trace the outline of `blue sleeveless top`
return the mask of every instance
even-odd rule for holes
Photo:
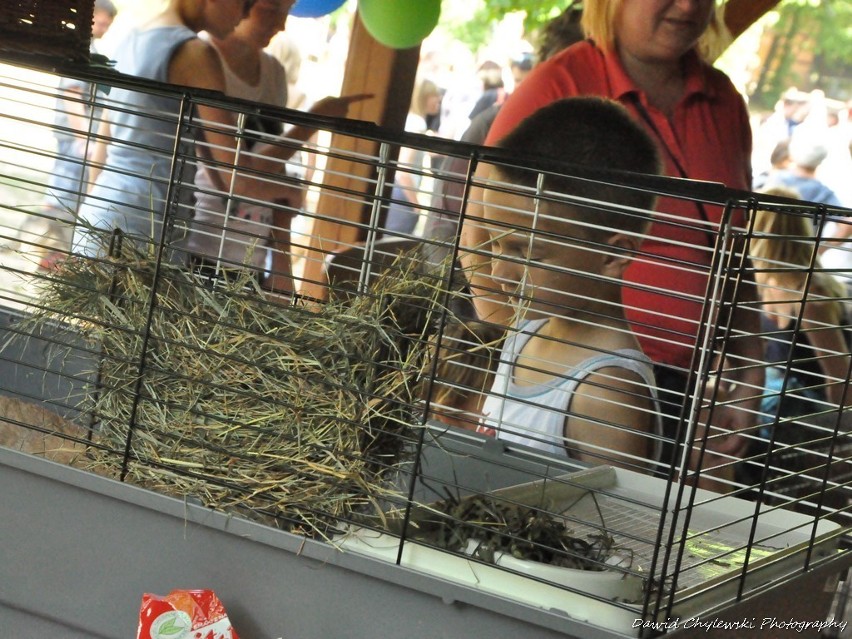
[[[163,219],[178,220],[174,233],[180,235],[179,227],[185,227],[185,218],[191,217],[191,195],[194,178],[194,140],[191,131],[179,129],[180,100],[155,93],[114,88],[107,97],[105,114],[110,120],[111,141],[107,149],[106,165],[80,209],[79,220],[74,239],[74,251],[89,256],[104,255],[108,247],[109,235],[92,232],[91,227],[108,231],[119,229],[142,240],[160,240]],[[132,31],[115,53],[117,71],[161,82],[167,82],[169,65],[176,49],[197,35],[186,26],[170,26]],[[169,184],[175,178],[187,186],[172,194],[172,202],[183,200],[187,203],[170,207],[166,200]],[[178,147],[178,162],[173,159],[177,137],[183,138]],[[180,158],[191,158],[185,164]]]

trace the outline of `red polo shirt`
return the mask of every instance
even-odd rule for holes
[[[648,103],[646,96],[629,77],[615,54],[607,54],[588,41],[584,41],[537,65],[502,106],[485,143],[492,146],[524,119],[538,109],[558,99],[583,95],[596,95],[614,99],[625,105],[658,143],[668,176],[683,177],[669,154],[676,158],[688,178],[719,182],[736,189],[749,189],[751,182],[751,131],[745,103],[726,76],[690,53],[686,61],[686,90],[671,119]],[[708,280],[707,267],[711,262],[710,235],[694,227],[703,223],[701,213],[693,201],[661,197],[657,207],[657,218],[641,248],[653,257],[637,257],[626,271],[623,297],[626,313],[646,353],[654,362],[678,366],[689,366]],[[712,225],[719,225],[722,213],[721,207],[703,206]],[[655,134],[637,111],[636,99],[640,102],[657,129]]]

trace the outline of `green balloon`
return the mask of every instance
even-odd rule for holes
[[[417,46],[436,27],[440,13],[440,0],[358,0],[358,11],[365,28],[376,41],[390,48],[403,49]]]

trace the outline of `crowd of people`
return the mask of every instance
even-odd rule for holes
[[[687,5],[658,0],[650,7],[631,1],[601,0],[584,4],[582,23],[587,38],[537,65],[503,105],[485,141],[495,145],[529,115],[557,100],[579,96],[601,96],[621,103],[658,144],[666,175],[722,182],[734,188],[750,189],[751,136],[746,105],[727,78],[701,58],[699,43],[707,31],[718,27],[714,3],[708,0]],[[722,210],[688,201],[661,198],[656,208],[683,221],[675,226],[655,219],[642,245],[643,260],[635,260],[624,270],[623,305],[644,353],[653,361],[662,409],[666,416],[666,441],[672,445],[682,439],[678,418],[685,397],[689,397],[688,372],[698,330],[712,252],[706,225],[720,223]],[[717,412],[717,424],[729,436],[713,440],[717,452],[735,455],[745,450],[745,439],[738,433],[751,427],[749,415],[757,408],[751,389],[762,384],[761,373],[750,366],[734,367],[730,402]],[[492,292],[501,290],[491,271],[494,264],[473,255],[466,261],[480,317],[511,326],[513,308]],[[727,356],[745,362],[760,361],[759,343],[753,340],[733,342]],[[488,239],[481,225],[466,224],[462,240],[467,247],[482,246]],[[743,313],[735,316],[738,331],[754,335],[759,329],[753,314]],[[673,266],[684,263],[706,266],[685,271]],[[739,287],[739,295],[755,296],[754,287]],[[675,446],[668,446],[663,457],[674,460]],[[480,169],[480,178],[487,179],[487,172]]]
[[[606,232],[588,232],[589,211],[579,204],[548,207],[549,222],[537,227],[517,211],[531,210],[521,194],[473,189],[464,225],[458,228],[461,197],[436,169],[431,218],[422,226],[419,176],[430,169],[427,155],[403,149],[395,182],[385,231],[439,238],[461,231],[461,260],[471,295],[470,320],[507,330],[498,363],[461,398],[474,416],[462,425],[502,439],[589,462],[604,460],[643,469],[676,461],[685,442],[680,409],[696,389],[690,386],[691,358],[696,347],[721,207],[670,197],[630,199],[624,190],[597,190],[579,195],[664,216],[614,216],[601,223]],[[405,128],[584,166],[718,182],[739,190],[759,189],[830,206],[849,205],[850,160],[848,112],[818,93],[787,92],[776,110],[753,132],[747,104],[728,78],[704,57],[704,42],[723,29],[714,1],[586,0],[581,13],[573,4],[546,29],[538,48],[516,52],[505,64],[485,59],[462,97],[423,73],[418,80]],[[273,290],[292,291],[288,229],[303,205],[303,192],[286,179],[297,146],[270,143],[281,136],[304,144],[315,132],[302,126],[283,131],[279,123],[258,121],[251,125],[270,137],[253,140],[251,153],[238,153],[232,113],[200,104],[198,116],[213,126],[185,144],[184,156],[197,154],[201,165],[186,198],[167,198],[169,161],[152,156],[151,148],[170,158],[171,124],[148,114],[179,110],[174,98],[117,89],[111,99],[133,107],[112,114],[105,164],[78,209],[72,250],[90,256],[104,255],[104,236],[119,228],[130,238],[171,237],[164,221],[184,220],[186,236],[171,259],[190,260],[189,267],[216,275],[223,264],[251,268]],[[259,102],[284,106],[293,87],[282,64],[264,49],[283,28],[294,0],[223,2],[169,0],[166,10],[130,33],[114,54],[119,71],[159,81],[211,90]],[[737,459],[747,453],[760,410],[763,368],[751,364],[772,359],[760,339],[735,339],[729,343],[725,401],[715,409],[710,454]],[[785,319],[796,315],[795,300],[766,297],[801,285],[759,279],[731,289],[733,306],[788,303]],[[837,354],[812,373],[840,381],[848,353],[840,332],[810,346]],[[844,260],[849,225],[837,217],[821,230],[836,260]],[[476,169],[478,181],[498,180],[520,187],[533,186],[524,173],[482,164]],[[310,113],[344,118],[350,104],[368,95],[317,100]],[[744,311],[731,318],[736,335],[760,334],[760,314]],[[585,257],[574,245],[542,244],[541,237],[554,234],[594,244],[598,249]],[[842,382],[827,385],[825,400],[839,403]],[[829,276],[818,283],[825,295],[842,296]],[[577,197],[578,185],[558,182],[547,187]],[[839,314],[804,321],[842,323]],[[592,278],[594,294],[583,291],[583,275]],[[744,227],[747,221],[742,211],[731,222]]]
[[[830,99],[819,89],[806,93],[791,86],[778,102],[773,112],[760,122],[755,132],[755,149],[753,160],[755,167],[754,189],[758,191],[782,189],[802,200],[832,207],[852,208],[852,182],[848,179],[852,172],[852,104]],[[841,219],[830,217],[819,231],[824,244],[821,258],[823,266],[834,270],[846,285],[852,285],[848,272],[852,270],[852,245],[849,238],[852,233],[852,226]]]
[[[667,175],[722,183],[736,189],[785,189],[787,197],[839,207],[844,203],[822,180],[833,176],[839,192],[849,181],[850,151],[846,106],[828,105],[822,93],[795,96],[796,114],[791,114],[789,93],[779,104],[785,130],[778,134],[776,113],[753,132],[747,106],[728,78],[703,59],[703,39],[715,37],[722,27],[713,2],[682,4],[659,0],[648,7],[629,0],[585,1],[581,41],[546,57],[496,105],[473,118],[462,140],[501,146],[550,105],[579,96],[601,96],[620,103],[656,142]],[[488,226],[525,228],[510,212],[494,213],[486,191],[470,198],[462,238],[462,260],[472,288],[475,319],[508,327],[502,352],[484,380],[466,378],[472,392],[485,389],[470,425],[501,439],[522,443],[553,453],[589,459],[590,433],[577,437],[578,415],[598,420],[597,435],[619,425],[611,402],[589,403],[580,398],[597,395],[593,388],[617,388],[628,376],[614,364],[608,384],[577,382],[576,361],[553,341],[537,347],[542,335],[551,337],[568,317],[579,313],[576,300],[544,318],[534,312],[539,301],[534,293],[525,294],[536,271],[528,253],[515,253],[528,268],[507,276],[505,239],[495,240]],[[713,250],[711,231],[719,226],[722,209],[686,200],[661,198],[656,208],[678,224],[654,221],[641,246],[642,259],[624,265],[620,307],[654,369],[655,385],[664,420],[662,454],[644,453],[667,464],[678,461],[685,433],[679,431],[681,409],[695,391],[687,382]],[[731,304],[746,307],[761,303],[784,335],[770,339],[730,340],[727,351],[727,378],[719,388],[705,462],[727,466],[753,451],[758,423],[775,414],[768,398],[777,390],[775,377],[787,360],[783,345],[798,344],[792,361],[819,362],[812,385],[822,401],[840,403],[849,356],[844,335],[844,305],[794,304],[789,298],[805,294],[804,277],[810,266],[800,255],[790,263],[796,281],[759,279],[739,287]],[[437,238],[451,235],[460,197],[447,194],[448,185],[439,181],[426,234]],[[830,218],[823,231],[826,250],[814,267],[848,255],[845,243],[851,225],[840,217]],[[834,275],[818,271],[808,295],[840,298],[845,292]],[[733,316],[734,334],[756,335],[767,329],[758,313],[742,312]],[[634,455],[641,449],[609,434],[610,462]],[[793,231],[784,226],[770,231],[763,211],[760,229],[779,234],[776,245],[788,244]],[[777,138],[764,164],[757,160],[773,127]],[[519,361],[536,370],[534,383],[516,369]],[[566,141],[566,161],[576,160],[580,153]],[[495,176],[482,164],[476,176],[485,181]],[[472,329],[467,329],[480,361],[484,360]],[[560,334],[572,343],[591,344],[564,331]],[[549,262],[562,266],[571,251],[563,246],[564,255]],[[570,392],[553,392],[568,379],[573,380]],[[799,307],[807,309],[802,325],[794,323]],[[550,419],[535,411],[554,411],[563,418]],[[757,264],[765,243],[754,242]],[[743,227],[747,221],[742,213],[732,223]],[[760,362],[771,363],[767,380]],[[839,275],[850,268],[836,261]],[[524,234],[523,241],[533,248],[536,242]],[[638,392],[632,405],[646,401]],[[607,289],[595,281],[595,294]],[[792,336],[797,329],[806,337],[796,340]],[[691,271],[682,264],[704,265]],[[613,313],[597,315],[615,321]],[[813,250],[816,237],[804,246]],[[753,182],[752,163],[759,170]]]
[[[202,163],[195,179],[188,179],[195,163],[187,162],[177,198],[168,194],[174,122],[157,114],[180,112],[175,97],[117,88],[109,98],[122,106],[108,117],[99,134],[112,140],[102,148],[106,159],[77,211],[72,251],[89,256],[104,256],[116,228],[123,233],[124,241],[144,243],[164,237],[169,260],[185,261],[189,252],[193,268],[221,270],[221,264],[231,268],[254,267],[262,280],[269,249],[286,240],[289,220],[298,210],[304,192],[289,180],[269,180],[262,175],[287,175],[288,161],[298,150],[297,144],[276,144],[276,134],[285,135],[290,142],[305,143],[316,131],[298,125],[284,132],[274,130],[251,146],[251,153],[239,152],[234,112],[198,104],[197,117],[208,125],[182,142],[181,157],[197,156]],[[243,2],[211,3],[200,0],[171,0],[162,12],[128,32],[113,54],[118,71],[151,80],[215,91],[283,106],[287,99],[286,74],[280,62],[262,51],[283,27],[294,0],[247,0]],[[369,95],[321,98],[311,106],[310,113],[332,117],[345,117],[350,104]],[[284,292],[292,292],[288,251],[271,251],[276,268],[266,286]],[[212,225],[225,234],[216,251],[201,252],[210,246]],[[226,193],[242,198],[224,202]],[[257,201],[275,205],[258,207]]]

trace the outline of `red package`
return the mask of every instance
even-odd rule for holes
[[[175,590],[165,596],[144,593],[142,600],[137,639],[239,639],[237,633],[232,627],[222,604],[212,590]]]

